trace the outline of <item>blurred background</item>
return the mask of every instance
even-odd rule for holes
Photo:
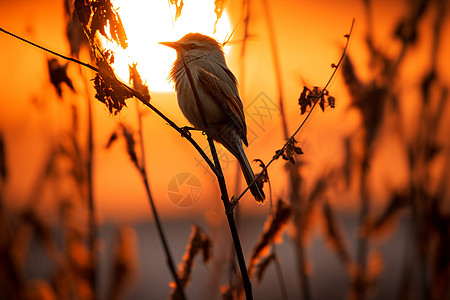
[[[134,62],[150,89],[151,103],[179,126],[189,125],[179,110],[172,84],[167,78],[176,53],[156,42],[176,40],[191,31],[212,35],[222,43],[232,34],[225,48],[227,63],[239,80],[249,135],[248,159],[268,162],[304,120],[311,107],[299,106],[300,93],[325,86],[342,54],[352,23],[355,19],[346,54],[327,90],[336,106],[316,107],[296,138],[304,154],[294,156],[295,164],[280,158],[269,167],[270,189],[266,183],[264,190],[270,200],[259,206],[247,192],[240,202],[237,216],[243,249],[250,264],[275,256],[260,280],[252,279],[255,299],[450,299],[450,191],[450,108],[448,104],[450,81],[450,22],[448,1],[272,1],[186,1],[179,12],[175,1],[112,1],[122,20],[129,44],[125,51],[103,38],[104,45],[115,52],[114,68],[121,79],[128,83],[128,65]],[[211,240],[211,258],[206,262],[197,256],[186,293],[188,299],[219,299],[238,282],[230,265],[233,255],[230,237],[216,179],[195,149],[162,119],[134,99],[127,100],[127,107],[115,115],[96,99],[92,71],[0,33],[0,224],[0,299],[167,299],[171,292],[171,278],[156,229],[142,177],[129,155],[131,137],[139,161],[145,154],[145,165],[151,190],[176,264],[182,260],[193,225],[198,225]],[[72,18],[73,4],[58,0],[26,1],[0,1],[0,27],[58,53],[92,63],[88,43]],[[289,208],[289,216],[256,259],[251,258],[265,223],[270,222],[272,209],[280,198]],[[230,195],[239,195],[244,189],[241,173],[233,156],[219,146],[219,153]],[[193,131],[192,136],[208,154],[205,136]],[[93,239],[89,213],[93,213],[98,230]],[[92,271],[92,250],[97,254],[98,273]],[[216,25],[216,7],[224,10]],[[93,294],[92,277],[96,278],[97,292]],[[259,163],[252,163],[255,173],[260,172]],[[142,133],[139,129],[138,111],[142,120]],[[144,152],[138,147],[142,138]]]

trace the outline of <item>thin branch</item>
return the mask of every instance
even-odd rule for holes
[[[0,27],[0,31],[5,33],[11,36],[29,44],[52,54],[64,59],[70,61],[77,63],[94,71],[98,72],[100,70],[99,69],[87,63],[85,63],[76,59],[69,57],[63,55],[53,51],[34,43],[23,38],[12,33],[7,31]]]
[[[321,91],[318,95],[317,98],[323,97],[324,92],[327,88],[331,82],[340,66],[345,56],[349,43],[355,21],[353,18],[349,33],[345,35],[347,40],[338,64],[334,65],[334,69],[328,81]],[[274,161],[279,158],[279,155],[275,155],[263,168],[262,170],[250,184],[246,187],[242,193],[231,202],[231,209],[233,209],[239,201],[249,189],[252,185],[256,183],[262,175],[272,163]],[[286,148],[290,143],[292,143],[296,135],[304,125],[310,116],[319,101],[316,101],[311,108],[304,120],[287,141],[284,145],[279,152],[281,155]]]
[[[179,295],[182,300],[186,299],[185,293],[177,272],[175,266],[163,229],[156,206],[154,202],[150,187],[146,169],[145,150],[144,152],[143,132],[142,119],[141,114],[139,110],[139,102],[136,102],[137,111],[138,117],[138,130],[140,143],[141,157],[139,171],[143,180],[155,222],[157,228],[158,234],[162,243],[166,257],[167,263],[173,278],[178,289]]]
[[[282,119],[282,124],[283,128],[284,138],[288,139],[288,131],[287,122],[283,112],[285,112],[284,108],[283,93],[282,80],[281,63],[280,63],[278,50],[275,36],[274,25],[271,17],[269,5],[267,0],[262,0],[263,7],[265,15],[266,15],[265,19],[267,23],[268,28],[269,40],[270,44],[273,63],[273,66],[275,70],[275,75],[279,104],[280,109],[282,116],[281,121]]]
[[[286,300],[288,299],[288,295],[286,286],[286,282],[284,278],[276,246],[274,239],[272,239],[271,242],[272,252],[274,256],[274,260],[277,276],[281,294],[282,298],[280,299]],[[269,178],[268,171],[267,173],[267,180],[269,188],[269,197],[270,203],[269,212],[272,216],[273,219],[275,219],[275,215],[276,213],[273,208],[272,189],[271,182]]]
[[[98,265],[96,241],[98,232],[96,219],[93,186],[93,155],[94,151],[93,132],[93,122],[92,105],[89,92],[87,88],[88,84],[86,78],[82,72],[82,75],[86,89],[87,109],[88,121],[87,136],[88,134],[86,163],[87,179],[88,215],[89,232],[88,239],[88,244],[90,253],[91,273],[91,281],[93,293],[93,299],[97,299],[97,295],[96,291],[98,287],[97,275],[98,271]]]

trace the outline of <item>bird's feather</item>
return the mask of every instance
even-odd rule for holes
[[[236,128],[239,135],[246,146],[248,146],[247,137],[247,129],[245,123],[245,119],[242,102],[239,96],[236,83],[236,79],[227,66],[220,63],[215,62],[211,60],[202,59],[195,62],[199,68],[197,70],[197,74],[198,78],[201,83],[200,87],[213,98],[220,107],[222,107],[230,118]]]

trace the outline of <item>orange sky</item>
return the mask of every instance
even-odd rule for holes
[[[31,189],[50,147],[67,126],[68,102],[59,101],[49,81],[46,60],[50,55],[0,33],[0,83],[1,91],[0,130],[5,135],[10,175],[5,191],[6,198],[15,203],[22,203],[30,197]],[[296,103],[303,84],[323,86],[332,72],[331,63],[337,63],[345,42],[343,35],[348,32],[352,18],[357,18],[349,50],[358,64],[364,64],[366,57],[361,43],[365,32],[365,16],[361,1],[325,1],[270,1],[279,48],[289,127],[291,131],[303,120]],[[163,216],[181,216],[221,209],[216,182],[196,164],[199,156],[190,145],[153,113],[148,113],[144,119],[145,146],[151,186]],[[107,151],[103,148],[117,122],[124,122],[136,128],[136,109],[133,100],[119,116],[111,116],[102,104],[94,100],[94,118],[95,150],[94,187],[99,215],[103,218],[125,219],[148,218],[150,214],[142,183],[137,172],[129,162],[122,141]],[[347,108],[348,101],[339,73],[328,89],[337,99],[337,108],[323,113],[316,111],[299,136],[311,177],[318,176],[322,170],[342,163],[342,137],[359,128],[358,115]],[[63,1],[46,0],[42,1],[1,1],[0,6],[0,26],[21,36],[64,54],[68,54],[68,46],[65,40],[63,6]],[[267,33],[261,6],[254,4],[250,31],[254,36],[249,43],[246,61],[245,91],[240,91],[245,105],[251,112],[250,104],[270,100],[276,104],[276,91]],[[266,119],[263,126],[247,115],[247,126],[255,138],[246,152],[250,160],[258,158],[268,161],[283,142],[278,115]],[[198,177],[202,184],[202,194],[197,204],[190,208],[178,208],[170,202],[167,195],[167,185],[174,176],[187,171]],[[398,49],[386,39],[395,21],[403,13],[405,6],[397,1],[375,1],[374,10],[378,38],[388,52],[394,52]],[[376,167],[381,174],[375,186],[382,188],[388,181],[390,185],[402,184],[405,162],[397,159],[401,155],[395,141],[389,141],[381,151],[381,161],[401,171],[391,172],[382,167],[383,163]],[[175,94],[152,92],[152,102],[178,124],[187,125],[177,106]],[[282,171],[283,161],[275,163],[270,170],[274,198],[287,196],[286,177]],[[75,84],[77,95],[63,88],[64,96],[79,103],[83,121],[85,110],[85,94],[83,82],[78,80]],[[241,203],[243,207],[254,213],[267,213],[268,206],[256,205],[248,195]],[[228,63],[239,79],[239,47],[233,47],[228,57]],[[414,62],[413,72],[423,72],[427,61],[418,59],[427,50],[417,46],[417,55],[410,60]],[[240,2],[230,1],[228,12],[233,25],[240,16]],[[230,191],[233,195],[235,165],[223,164]],[[69,76],[77,77],[78,66],[69,64]],[[338,207],[350,207],[353,201],[339,202]],[[142,32],[142,39],[152,31],[148,29]],[[445,69],[444,77],[450,82],[449,72]],[[406,77],[411,76],[411,85],[415,84],[413,75],[406,73]],[[449,23],[447,19],[445,29],[449,36]],[[193,135],[200,140],[205,138],[199,134]],[[444,49],[450,50],[447,40]],[[89,92],[94,95],[91,83]],[[370,75],[366,70],[360,75]],[[200,141],[201,145],[206,147],[205,141]],[[53,200],[48,196],[48,205]],[[39,108],[32,101],[40,103]]]

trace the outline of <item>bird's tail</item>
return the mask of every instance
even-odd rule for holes
[[[255,199],[258,203],[264,203],[265,197],[264,191],[262,189],[257,182],[251,183],[254,181],[255,177],[251,167],[245,154],[242,147],[239,148],[240,156],[238,159],[239,163],[245,179],[248,185],[253,184],[250,186],[250,190]]]
[[[213,139],[220,143],[234,155],[238,160],[245,179],[248,186],[255,180],[255,176],[249,163],[244,150],[242,144],[241,138],[235,130],[229,130],[230,126],[224,128],[216,126],[211,132]],[[258,203],[264,203],[265,195],[263,191],[261,185],[260,187],[256,181],[250,186],[250,190],[252,194],[255,198]]]

